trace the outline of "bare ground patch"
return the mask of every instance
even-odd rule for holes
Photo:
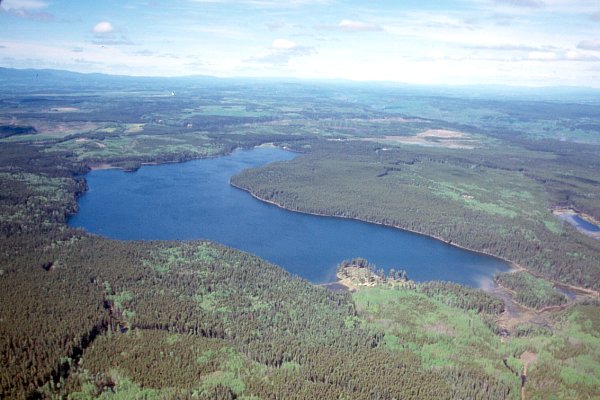
[[[463,132],[440,129],[430,129],[413,136],[386,136],[382,139],[390,143],[413,144],[427,146],[450,148],[473,149],[478,142],[469,135]]]
[[[393,135],[389,135],[378,138],[363,138],[358,140],[371,141],[379,143],[392,145],[397,144],[409,144],[433,147],[441,147],[453,149],[473,149],[480,143],[468,134],[463,132],[441,129],[430,129],[411,136]]]
[[[142,132],[145,124],[140,124],[142,123],[138,124],[129,124],[128,123],[127,128],[124,132],[125,133],[137,133]]]

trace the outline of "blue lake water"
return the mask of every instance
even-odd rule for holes
[[[584,230],[592,233],[599,232],[600,232],[600,227],[597,226],[586,220],[582,218],[578,215],[574,215],[573,220],[576,226],[577,227]]]
[[[362,257],[386,270],[393,268],[406,270],[410,278],[418,281],[433,280],[448,280],[476,287],[488,285],[496,272],[507,271],[510,267],[502,260],[463,250],[434,239],[393,228],[345,219],[315,216],[287,211],[255,199],[246,192],[232,187],[229,182],[231,176],[245,169],[292,158],[295,154],[276,148],[260,148],[249,150],[239,150],[227,156],[175,164],[142,167],[134,173],[117,170],[97,170],[85,175],[90,189],[79,200],[80,211],[69,219],[69,226],[84,228],[90,232],[112,238],[125,240],[176,239],[208,239],[255,254],[315,283],[334,281],[336,265],[345,258]]]

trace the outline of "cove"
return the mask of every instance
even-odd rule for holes
[[[340,218],[316,216],[288,211],[255,199],[248,193],[229,185],[230,177],[245,169],[294,158],[296,154],[277,148],[260,147],[250,150],[236,150],[230,155],[181,163],[142,167],[134,173],[120,170],[96,170],[86,174],[89,190],[78,200],[79,212],[68,220],[69,225],[111,238],[125,240],[179,240],[208,239],[257,255],[315,283],[323,283],[335,280],[336,265],[344,259],[362,257],[386,270],[393,268],[406,270],[410,278],[417,281],[446,280],[477,287],[489,286],[495,273],[509,271],[509,265],[501,260],[455,247],[435,239],[389,227]]]

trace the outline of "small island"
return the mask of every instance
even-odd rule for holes
[[[409,280],[405,270],[391,268],[387,275],[382,268],[377,269],[376,266],[370,263],[365,258],[354,258],[350,260],[344,260],[338,265],[336,275],[338,279],[338,284],[342,285],[352,292],[357,290],[362,286],[374,287],[377,286],[385,286],[393,288],[415,288],[416,285],[414,281]]]

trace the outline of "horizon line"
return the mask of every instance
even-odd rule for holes
[[[491,88],[524,89],[530,90],[541,89],[559,89],[576,90],[576,89],[600,92],[600,86],[564,85],[533,85],[492,83],[488,84],[484,83],[411,83],[403,81],[383,80],[371,80],[367,79],[363,80],[346,78],[318,78],[287,76],[249,76],[239,75],[223,76],[203,74],[181,75],[131,75],[112,73],[93,71],[85,72],[65,69],[47,68],[24,68],[6,67],[0,65],[0,70],[29,71],[64,72],[80,75],[98,75],[108,77],[122,78],[173,79],[183,79],[206,78],[225,80],[260,80],[283,81],[287,80],[305,82],[323,82],[357,84],[395,85],[402,86],[423,87],[466,88],[470,87]]]

